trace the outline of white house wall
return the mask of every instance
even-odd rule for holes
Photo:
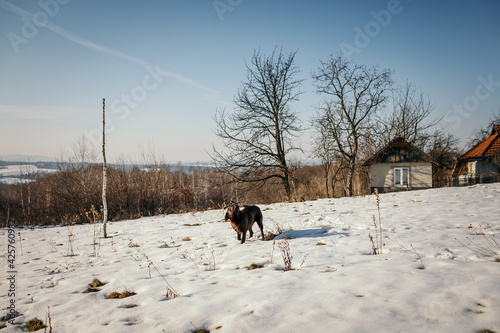
[[[394,168],[402,168],[406,167],[409,168],[409,188],[427,188],[432,187],[432,163],[425,163],[419,162],[417,163],[376,163],[371,166],[371,177],[370,181],[371,187],[383,188],[391,188],[396,189],[394,186],[394,177],[393,172]],[[406,189],[406,186],[402,187]]]

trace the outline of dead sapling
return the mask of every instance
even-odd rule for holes
[[[378,224],[375,217],[375,215],[373,215],[373,222],[375,229],[375,237],[376,241],[375,243],[373,237],[369,233],[369,238],[372,245],[373,254],[375,255],[378,254],[382,254],[383,243],[382,230],[381,223],[380,202],[380,198],[379,193],[377,189],[375,189],[374,193],[376,196],[376,201],[378,213]]]

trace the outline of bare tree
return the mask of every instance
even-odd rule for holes
[[[409,140],[419,147],[424,147],[432,135],[426,131],[438,124],[441,118],[430,120],[431,114],[436,105],[423,95],[412,83],[407,81],[406,85],[398,87],[392,94],[393,109],[391,113],[383,119],[380,118],[377,138],[379,138],[378,146],[381,147],[394,138],[395,135],[400,135]]]
[[[436,129],[430,136],[429,141],[426,147],[429,154],[431,156],[437,161],[442,168],[448,169],[452,169],[454,166],[456,161],[460,154],[458,147],[458,143],[459,141],[457,137],[450,133],[446,133],[442,130]]]
[[[321,166],[323,173],[324,177],[324,181],[326,193],[326,197],[330,197],[330,179],[335,158],[330,145],[330,141],[326,139],[326,136],[323,132],[324,127],[320,127],[319,134],[313,137],[313,149],[312,154],[314,158],[318,158],[321,162]],[[313,126],[315,125],[313,122]]]
[[[466,144],[466,149],[470,149],[472,148],[490,136],[493,125],[500,125],[500,107],[497,113],[490,116],[488,124],[474,131],[471,138],[470,139]]]
[[[105,148],[105,99],[103,98],[102,129],[102,145],[103,167],[103,177],[102,192],[103,214],[103,237],[107,239],[107,230],[106,226],[107,222],[108,209],[106,199],[107,174],[107,170]]]
[[[302,81],[295,78],[299,71],[295,63],[296,51],[286,54],[275,48],[270,56],[266,56],[257,51],[253,54],[250,65],[247,63],[247,76],[234,99],[236,107],[234,113],[228,115],[224,110],[218,109],[214,118],[216,125],[215,134],[222,139],[226,151],[217,150],[214,145],[211,157],[219,171],[230,175],[239,181],[261,185],[269,180],[279,179],[285,191],[287,199],[291,199],[290,173],[287,157],[291,151],[301,149],[296,146],[296,139],[302,131],[297,113],[291,110],[291,103],[298,100],[300,93],[300,85]]]
[[[315,123],[325,126],[325,140],[330,140],[330,145],[335,147],[335,149],[347,163],[348,170],[347,191],[349,196],[353,196],[353,179],[360,147],[373,129],[372,118],[380,107],[384,105],[387,99],[386,93],[392,83],[392,72],[387,69],[379,71],[377,67],[368,68],[364,65],[359,65],[345,58],[341,54],[336,57],[332,57],[326,62],[322,62],[317,72],[312,74],[318,93],[324,96],[323,104],[318,108]]]
[[[83,204],[87,207],[90,201],[89,193],[89,185],[92,176],[93,170],[88,166],[97,161],[97,152],[95,148],[91,142],[83,135],[72,145],[73,155],[70,155],[69,161],[75,166],[72,167],[79,171],[80,175],[80,182],[83,200]]]

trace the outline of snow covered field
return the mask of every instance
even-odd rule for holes
[[[144,218],[108,224],[108,232],[114,238],[102,239],[94,247],[94,225],[25,229],[15,229],[15,296],[9,297],[9,263],[7,259],[8,229],[0,229],[0,236],[4,257],[1,261],[2,277],[0,288],[1,317],[7,314],[12,300],[20,314],[0,332],[23,332],[25,322],[36,317],[46,322],[48,306],[53,332],[190,332],[201,329],[217,332],[482,332],[486,330],[500,332],[500,261],[500,250],[496,244],[484,241],[500,240],[500,184],[487,184],[464,188],[447,188],[379,195],[384,248],[382,255],[373,255],[369,234],[375,238],[373,215],[379,220],[375,196],[263,205],[265,233],[285,230],[274,242],[253,238],[240,245],[230,224],[223,221],[223,210]],[[281,247],[285,233],[288,238],[293,270],[285,271]],[[97,292],[83,293],[95,277],[104,283]],[[105,299],[110,293],[133,291],[136,295],[121,299]],[[167,282],[181,296],[174,298],[166,298]],[[252,264],[263,264],[262,268],[246,269]]]
[[[13,185],[25,182],[33,181],[32,177],[36,175],[47,173],[52,173],[58,170],[53,169],[49,169],[39,168],[35,165],[31,164],[20,164],[18,165],[10,165],[0,168],[0,184]]]

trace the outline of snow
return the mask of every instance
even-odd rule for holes
[[[109,223],[108,231],[114,238],[98,239],[94,249],[94,228],[100,233],[101,224],[16,230],[15,297],[8,297],[9,284],[6,278],[1,279],[0,292],[1,316],[8,313],[9,300],[15,299],[16,310],[22,314],[0,332],[23,332],[25,322],[36,317],[46,322],[48,306],[53,332],[188,332],[202,328],[215,332],[477,332],[487,329],[500,333],[500,263],[494,260],[500,257],[500,249],[493,243],[486,245],[481,242],[500,236],[500,184],[484,184],[471,187],[437,189],[380,194],[380,208],[384,247],[382,255],[373,255],[368,235],[375,235],[373,216],[378,220],[376,197],[370,196],[265,205],[259,205],[263,212],[265,233],[283,229],[289,239],[293,270],[285,271],[280,248],[284,234],[270,241],[253,238],[241,245],[229,223],[223,221],[223,210],[152,217]],[[106,299],[107,294],[126,290],[136,292],[134,296],[122,299]],[[93,293],[83,293],[95,277],[106,284]],[[1,229],[0,234],[3,251],[7,253],[8,229]],[[167,286],[164,277],[180,297],[166,298]],[[6,255],[1,262],[3,277],[9,270]],[[262,268],[247,270],[252,263],[263,264]]]
[[[17,165],[8,165],[0,168],[0,184],[12,185],[34,181],[33,179],[29,179],[38,174],[51,173],[58,170],[53,169],[39,168],[35,165],[31,164],[21,164]]]

